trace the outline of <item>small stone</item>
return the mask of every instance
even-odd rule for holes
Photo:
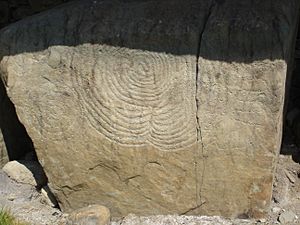
[[[109,209],[104,206],[98,205],[92,205],[87,207],[86,207],[75,211],[70,214],[67,220],[67,221],[66,225],[109,225],[110,223],[110,213]]]
[[[12,194],[10,195],[6,198],[10,201],[14,201],[16,197],[16,196]]]
[[[285,170],[285,173],[290,182],[294,184],[296,181],[294,177],[289,171]]]
[[[57,212],[53,212],[52,215],[55,216],[60,214]]]
[[[45,186],[47,183],[47,178],[43,170],[43,169],[39,163],[35,161],[11,161],[6,164],[3,168],[3,170],[10,178],[19,183],[28,184],[33,186],[40,187]]]
[[[272,210],[273,213],[279,213],[281,210],[281,208],[279,207],[273,207]]]
[[[295,219],[296,216],[294,212],[290,211],[286,211],[286,212],[281,213],[279,217],[278,216],[278,221],[283,224],[285,224],[292,223]]]
[[[266,223],[267,220],[264,218],[260,219],[257,221],[260,223]]]

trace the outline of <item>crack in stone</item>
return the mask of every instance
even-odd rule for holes
[[[201,149],[200,151],[198,144],[195,153],[195,160],[194,164],[195,166],[196,198],[196,202],[197,206],[193,208],[193,209],[186,212],[187,213],[200,207],[206,202],[202,200],[202,188],[204,180],[204,175],[206,167],[206,160],[205,162],[206,157],[204,155],[204,150],[205,148],[202,137],[202,130],[200,122],[200,119],[198,115],[198,111],[200,106],[199,100],[197,96],[198,91],[200,87],[199,83],[198,82],[200,75],[199,61],[201,48],[202,38],[207,26],[207,24],[212,13],[215,2],[212,2],[212,3],[209,8],[208,13],[205,18],[203,27],[199,34],[198,44],[197,48],[196,69],[196,88],[195,93],[196,110],[197,132],[197,143],[201,142]],[[200,181],[198,178],[199,170],[198,159],[199,159],[202,158],[202,176]]]
[[[180,214],[180,216],[185,215],[199,208],[207,202],[205,201],[200,204],[192,208],[191,208],[184,212]]]

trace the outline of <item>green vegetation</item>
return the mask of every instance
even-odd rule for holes
[[[18,221],[17,219],[13,217],[9,211],[2,209],[0,209],[0,225],[28,225],[28,224]]]

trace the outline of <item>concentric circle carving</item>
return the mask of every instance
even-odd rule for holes
[[[192,110],[192,104],[186,100],[189,96],[186,96],[187,90],[186,80],[188,80],[188,70],[186,66],[186,62],[180,62],[166,54],[110,47],[94,49],[85,55],[74,52],[73,56],[72,73],[73,85],[78,93],[81,105],[86,119],[93,128],[109,139],[122,145],[133,146],[139,146],[149,144],[154,146],[162,150],[174,150],[185,147],[192,144],[196,141],[196,128],[191,114]],[[182,68],[173,68],[178,63],[183,63]],[[79,66],[77,62],[81,62]]]

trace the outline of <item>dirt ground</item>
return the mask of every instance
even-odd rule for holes
[[[296,215],[296,220],[292,223],[287,224],[300,224],[300,169],[300,149],[293,144],[289,144],[287,145],[283,145],[281,153],[283,153],[279,157],[278,163],[275,176],[273,187],[273,196],[271,206],[271,211],[269,215],[269,219],[271,222],[278,223],[277,219],[281,213],[286,212],[291,212]]]

